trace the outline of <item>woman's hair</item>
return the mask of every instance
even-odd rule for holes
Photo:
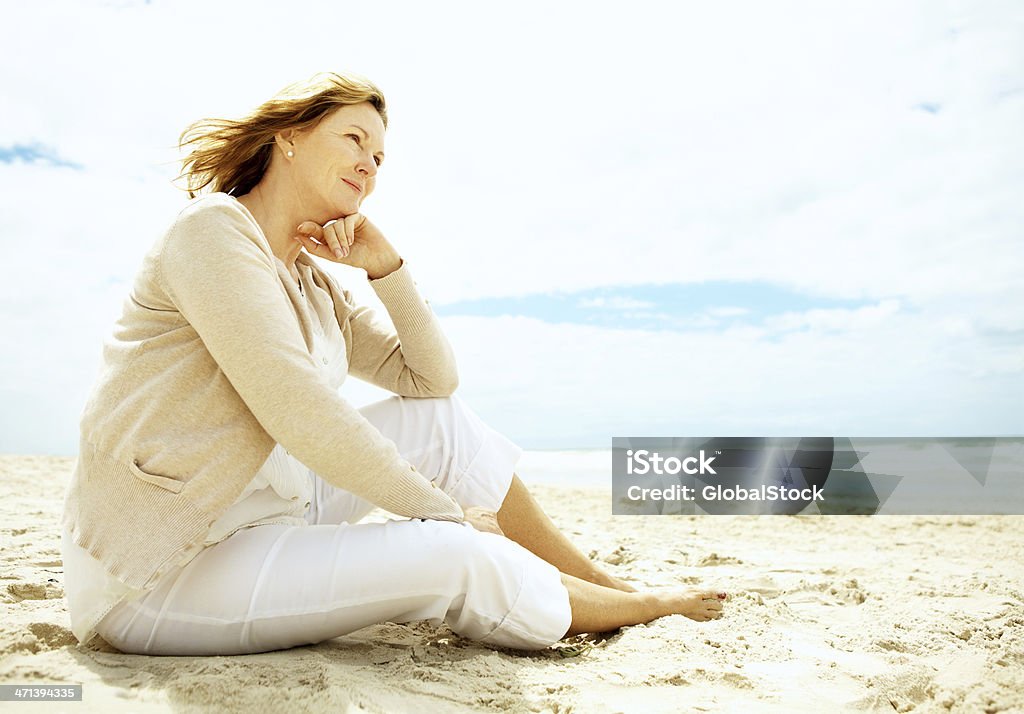
[[[379,88],[366,78],[350,73],[323,72],[289,85],[247,115],[237,120],[213,118],[201,119],[188,126],[179,138],[179,148],[192,147],[176,180],[185,177],[190,198],[194,198],[209,185],[212,192],[222,191],[242,195],[249,192],[262,178],[269,165],[275,143],[275,134],[286,129],[306,129],[314,126],[331,111],[341,106],[369,101],[378,111],[386,129],[387,121],[385,99]]]

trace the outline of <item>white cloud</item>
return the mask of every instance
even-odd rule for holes
[[[813,309],[801,312],[786,312],[768,317],[764,321],[765,326],[773,330],[789,330],[805,328],[812,328],[822,330],[859,332],[869,328],[879,326],[899,310],[899,300],[885,300],[874,305],[853,309]]]
[[[656,307],[655,303],[622,296],[612,296],[610,297],[600,297],[581,299],[578,304],[582,308],[605,308],[613,310],[626,310]]]

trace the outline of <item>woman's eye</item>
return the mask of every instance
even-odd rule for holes
[[[351,137],[355,140],[357,144],[361,145],[361,139],[358,135],[354,134],[347,134],[346,137]],[[374,157],[374,160],[377,166],[380,166],[382,162],[378,157]]]

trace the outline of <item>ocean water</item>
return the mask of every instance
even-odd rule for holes
[[[568,449],[566,450],[525,450],[516,467],[516,472],[525,484],[532,483],[606,489],[610,495],[612,483],[612,449]]]

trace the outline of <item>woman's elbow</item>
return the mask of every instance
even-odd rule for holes
[[[445,397],[451,396],[456,390],[459,384],[459,379],[457,373],[453,373],[446,379],[435,387],[436,396]]]
[[[426,397],[431,398],[451,396],[457,389],[459,383],[458,374],[452,374],[430,379],[420,375],[410,374],[408,380],[403,380],[404,387],[393,389],[394,393],[404,396],[415,397]]]

